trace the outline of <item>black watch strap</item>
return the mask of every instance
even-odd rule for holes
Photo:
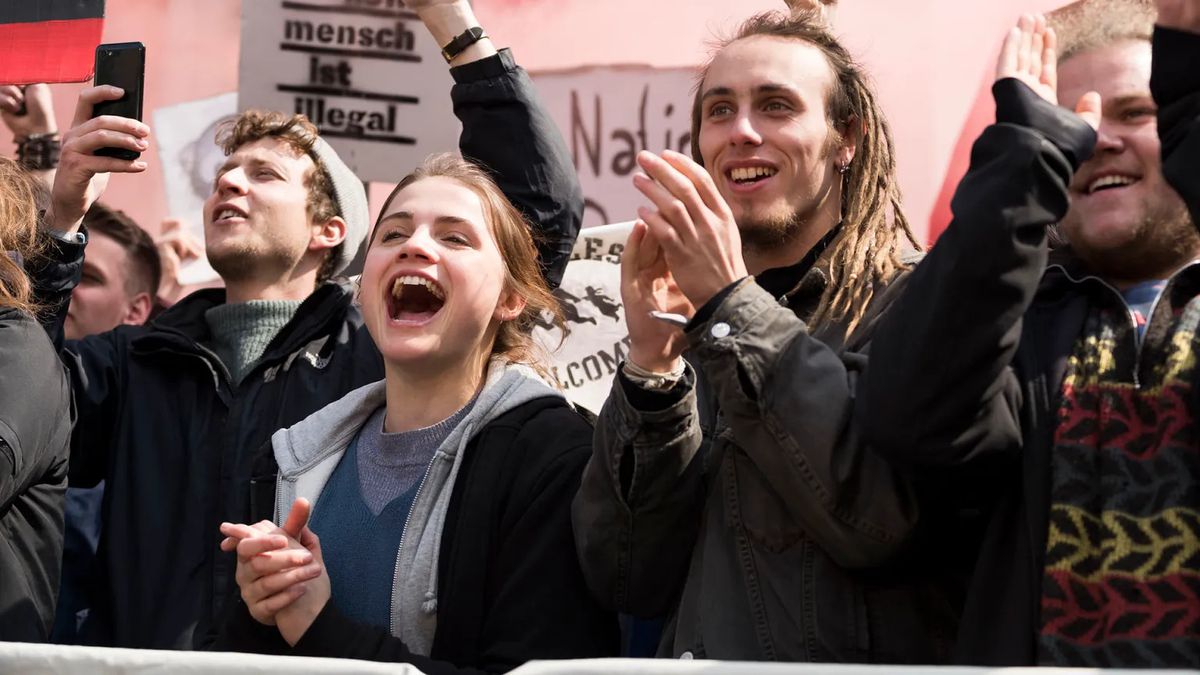
[[[456,57],[469,47],[487,36],[481,27],[475,26],[468,29],[454,38],[448,43],[442,47],[441,53],[448,64]]]

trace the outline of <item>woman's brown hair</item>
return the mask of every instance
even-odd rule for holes
[[[35,179],[17,163],[11,159],[0,157],[0,246],[6,254],[0,255],[0,307],[17,309],[35,314],[37,309],[32,299],[32,288],[23,266],[24,261],[32,259],[40,253],[40,240],[38,234],[38,214]]]
[[[455,180],[477,195],[482,205],[486,223],[496,241],[505,271],[505,289],[525,299],[525,308],[516,319],[500,323],[491,354],[501,356],[510,362],[531,365],[545,375],[539,348],[532,335],[533,328],[546,316],[552,317],[552,322],[565,336],[566,328],[560,307],[540,270],[537,251],[528,222],[511,203],[489,175],[478,166],[453,154],[432,154],[415,170],[403,178],[385,201],[380,212],[380,220],[386,216],[391,202],[403,189],[423,179],[439,177]]]

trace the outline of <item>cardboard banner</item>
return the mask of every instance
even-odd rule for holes
[[[438,46],[414,12],[405,9],[400,0],[257,0],[243,3],[239,79],[239,109],[257,108],[302,113],[310,119],[353,171],[364,181],[394,182],[427,155],[456,147],[461,126],[453,114],[449,92],[453,82]]]
[[[690,155],[690,110],[695,71],[687,68],[662,69],[645,66],[613,66],[538,73],[532,76],[542,101],[570,148],[585,198],[584,228],[635,218],[636,207],[645,201],[632,184],[632,177],[637,168],[635,157],[639,150],[658,152],[669,148]]]
[[[104,0],[11,0],[0,3],[0,84],[20,84],[70,82],[81,82],[92,78],[96,46],[100,45],[105,7]]]
[[[534,336],[551,354],[551,373],[571,401],[597,414],[608,395],[617,368],[628,354],[628,335],[620,292],[620,263],[633,222],[626,222],[586,229],[579,235],[561,285],[555,292],[562,307],[568,334],[564,337],[561,331],[548,323],[535,329]]]

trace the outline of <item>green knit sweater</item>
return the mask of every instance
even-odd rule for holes
[[[269,343],[292,318],[302,301],[268,300],[254,300],[244,303],[224,304],[205,311],[205,318],[212,334],[210,347],[227,367],[233,384],[238,384],[265,351]]]

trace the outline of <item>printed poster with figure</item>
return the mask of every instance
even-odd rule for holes
[[[535,328],[534,336],[551,354],[551,373],[570,401],[598,414],[608,394],[617,368],[628,354],[628,337],[620,292],[620,262],[633,222],[626,222],[584,229],[577,240],[561,285],[555,292],[562,308],[568,333],[564,338],[560,330],[547,323]]]
[[[152,116],[166,191],[170,218],[180,220],[189,234],[200,242],[204,242],[203,204],[212,192],[216,174],[227,157],[215,141],[217,130],[222,124],[235,118],[238,110],[236,92],[155,109]],[[185,265],[179,274],[179,282],[184,285],[199,284],[215,280],[219,277],[205,259],[201,258]]]

